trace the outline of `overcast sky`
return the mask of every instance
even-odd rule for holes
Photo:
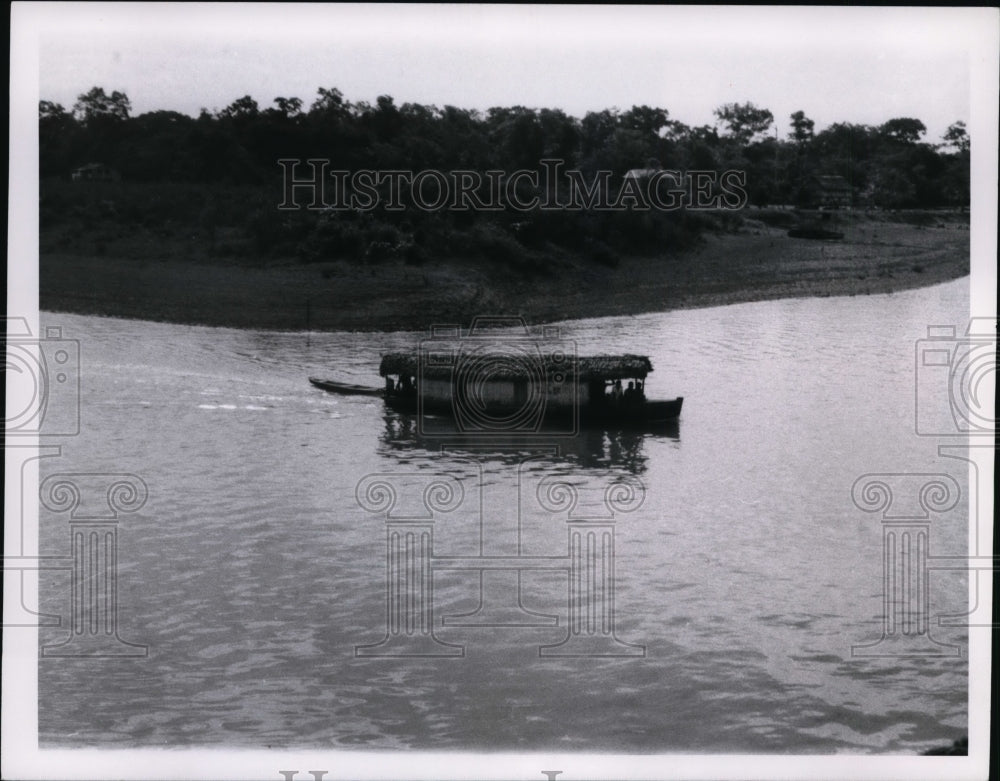
[[[671,117],[690,125],[714,124],[713,109],[727,102],[751,102],[771,110],[784,137],[790,113],[802,109],[819,130],[837,121],[878,125],[893,117],[916,117],[928,125],[927,141],[937,142],[952,121],[970,121],[969,42],[980,26],[969,10],[896,8],[780,9],[530,6],[224,6],[83,4],[55,8],[43,25],[39,43],[39,97],[71,107],[79,94],[96,85],[128,94],[135,114],[167,108],[196,116],[201,107],[214,111],[249,93],[264,108],[277,96],[301,98],[308,107],[320,86],[339,88],[348,100],[373,102],[379,94],[391,94],[398,104],[410,102],[484,109],[502,104],[560,108],[580,118],[588,111],[644,104],[666,108]]]

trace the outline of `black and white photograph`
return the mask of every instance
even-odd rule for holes
[[[14,779],[154,779],[595,781],[599,779],[984,779],[990,776],[994,538],[999,9],[984,8],[13,2],[12,6],[4,451],[2,777]]]

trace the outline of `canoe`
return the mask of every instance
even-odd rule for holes
[[[380,397],[384,395],[384,389],[375,387],[359,385],[312,377],[309,378],[310,383],[316,387],[329,392],[345,395],[378,396]]]

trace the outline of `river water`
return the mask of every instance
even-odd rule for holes
[[[569,439],[447,440],[421,435],[419,421],[386,410],[378,399],[331,396],[308,385],[308,375],[375,384],[380,352],[414,347],[426,334],[290,334],[182,326],[64,314],[43,314],[43,323],[80,342],[82,431],[64,442],[62,455],[41,460],[41,473],[130,473],[149,489],[144,507],[118,517],[118,638],[147,647],[144,656],[39,659],[39,735],[42,746],[199,746],[663,752],[916,752],[967,732],[967,670],[964,655],[912,655],[851,653],[880,639],[883,628],[883,517],[854,505],[851,486],[866,473],[943,473],[954,477],[963,496],[953,510],[931,516],[930,556],[963,554],[967,541],[966,463],[937,456],[937,441],[914,433],[914,403],[947,403],[947,386],[914,370],[915,345],[933,324],[967,325],[968,278],[887,296],[779,301],[562,323],[555,338],[582,354],[631,352],[650,355],[655,369],[647,383],[648,397],[686,397],[678,427],[656,434],[591,431]],[[387,635],[387,517],[368,488],[381,482],[397,494],[389,521],[423,518],[409,529],[427,530],[433,508],[432,579],[419,597],[431,608],[433,656],[366,656]],[[573,522],[589,520],[610,545],[598,551],[603,574],[613,572],[614,597],[580,597],[603,582],[572,581]],[[930,614],[962,613],[968,582],[960,572],[930,572]],[[68,514],[42,510],[41,553],[69,556]],[[571,606],[597,607],[600,646],[566,642]],[[42,579],[43,608],[66,617],[72,608],[69,572],[51,572]],[[933,623],[932,634],[942,648],[964,647],[966,631]],[[524,557],[522,569],[475,569],[478,556]],[[423,503],[424,491],[435,480],[453,488],[450,507]],[[64,623],[41,631],[42,644],[58,644],[69,634]],[[609,484],[627,492],[633,502],[604,503]],[[555,483],[572,486],[578,503],[567,508]]]

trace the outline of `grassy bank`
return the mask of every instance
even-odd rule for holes
[[[476,257],[427,258],[417,265],[400,258],[367,265],[352,261],[254,257],[243,252],[232,258],[194,251],[198,239],[130,233],[121,237],[128,248],[110,252],[87,237],[42,236],[40,268],[41,309],[206,325],[285,330],[372,330],[423,329],[434,323],[467,323],[477,314],[519,314],[532,323],[576,318],[637,313],[787,297],[884,293],[932,284],[969,274],[968,215],[928,212],[874,216],[855,213],[844,227],[844,239],[830,242],[787,237],[787,212],[750,209],[723,230],[708,231],[684,249],[598,257],[568,251],[536,252],[517,268]]]

